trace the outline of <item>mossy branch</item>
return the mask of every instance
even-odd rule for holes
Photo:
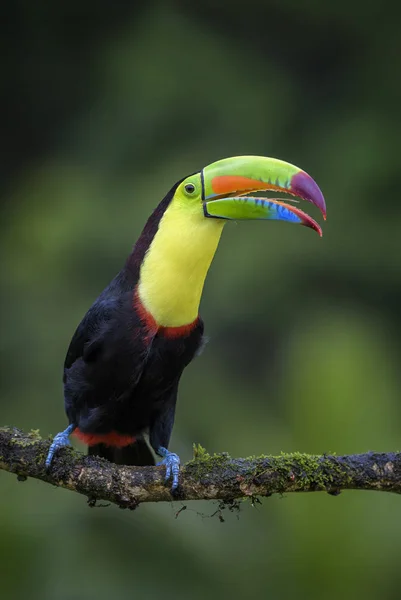
[[[97,457],[84,456],[71,448],[61,449],[54,458],[51,469],[46,471],[45,460],[51,441],[42,439],[37,431],[26,433],[15,428],[0,428],[0,468],[18,475],[20,480],[30,477],[83,494],[91,499],[111,502],[125,508],[135,508],[142,502],[212,499],[227,501],[246,497],[269,496],[276,493],[323,491],[336,495],[342,490],[349,489],[384,491],[401,493],[401,452],[387,453],[369,453],[343,456],[327,455],[320,456],[297,453],[234,459],[225,454],[211,456],[200,446],[194,446],[194,458],[181,468],[179,488],[173,497],[170,491],[170,485],[164,483],[164,467],[131,467],[115,465]]]

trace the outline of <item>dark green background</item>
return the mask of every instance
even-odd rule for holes
[[[1,292],[1,423],[55,433],[66,426],[60,380],[65,351],[75,327],[96,296],[120,268],[151,211],[175,181],[217,159],[238,154],[263,154],[296,163],[315,177],[327,198],[328,216],[322,240],[310,230],[282,223],[242,223],[227,226],[205,287],[202,310],[211,342],[183,377],[171,448],[188,461],[194,440],[214,452],[226,451],[235,456],[284,451],[352,453],[401,449],[400,373],[401,235],[400,169],[400,9],[391,3],[249,0],[245,3],[45,2],[24,0],[1,7]],[[134,513],[113,508],[90,510],[81,496],[30,480],[23,484],[3,472],[0,485],[0,532],[1,596],[8,599],[62,600],[167,599],[272,598],[398,600],[401,583],[401,499],[390,494],[347,492],[335,498],[323,493],[265,499],[257,508],[243,502],[239,516],[226,511],[224,524],[215,516],[216,504],[192,504],[175,519],[179,505],[142,506]],[[307,210],[320,218],[308,203]]]

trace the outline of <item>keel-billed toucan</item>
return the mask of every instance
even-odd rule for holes
[[[269,190],[284,192],[315,204],[326,217],[325,201],[319,187],[311,177],[297,167],[276,159],[253,156],[238,156],[217,161],[176,183],[150,216],[124,267],[93,304],[78,327],[69,346],[64,367],[64,397],[69,426],[54,438],[46,462],[49,468],[56,449],[69,443],[69,435],[73,434],[89,446],[89,453],[104,457],[116,463],[142,465],[155,464],[151,448],[163,459],[167,478],[172,477],[173,489],[178,486],[179,456],[167,450],[173,426],[179,380],[185,367],[189,364],[201,347],[204,327],[198,312],[204,282],[226,221],[258,219],[289,221],[311,227],[321,235],[321,228],[313,219],[299,209],[279,199],[250,196],[246,194]],[[144,437],[149,436],[150,447]]]

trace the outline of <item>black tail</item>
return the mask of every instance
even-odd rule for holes
[[[103,444],[92,445],[88,447],[88,454],[98,456],[106,459],[111,462],[118,464],[127,465],[146,466],[155,464],[155,459],[146,441],[142,439],[138,439],[135,443],[131,445],[119,448],[107,446]]]

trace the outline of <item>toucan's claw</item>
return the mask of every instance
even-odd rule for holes
[[[46,465],[47,470],[50,466],[53,458],[56,451],[62,447],[70,445],[69,437],[75,428],[74,425],[69,425],[65,430],[56,434],[51,445],[47,456],[45,465]]]
[[[157,464],[158,466],[162,465],[166,465],[166,476],[165,478],[167,482],[171,477],[173,478],[172,487],[173,492],[178,486],[178,482],[180,463],[180,459],[178,455],[174,453],[170,452],[164,447],[159,447],[156,453],[164,458]]]

